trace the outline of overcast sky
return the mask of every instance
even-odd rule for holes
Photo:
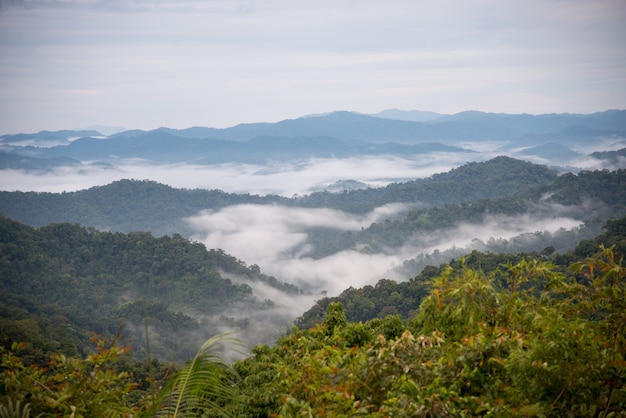
[[[33,132],[44,129],[67,129],[101,125],[148,129],[164,126],[175,128],[195,126],[225,127],[245,122],[274,121],[334,110],[351,110],[370,114],[389,108],[429,110],[448,114],[470,109],[505,113],[593,112],[626,107],[626,3],[622,0],[423,1],[415,0],[246,0],[71,0],[0,0],[0,133]]]

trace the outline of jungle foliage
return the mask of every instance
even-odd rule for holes
[[[626,268],[614,249],[601,246],[594,255],[573,261],[564,272],[550,260],[525,257],[516,262],[504,262],[489,274],[462,261],[457,267],[445,266],[429,281],[429,292],[408,320],[394,314],[365,322],[348,322],[341,303],[331,302],[321,323],[308,330],[295,328],[273,346],[257,345],[249,357],[229,365],[214,356],[213,341],[208,341],[189,364],[141,397],[133,396],[137,381],[131,372],[118,369],[124,348],[99,343],[97,351],[83,359],[52,354],[46,367],[24,364],[20,357],[20,343],[2,351],[0,403],[35,414],[67,416],[244,416],[251,417],[290,416],[427,416],[570,416],[611,417],[626,416]]]
[[[548,260],[562,273],[566,273],[568,267],[575,259],[593,256],[598,250],[598,246],[613,247],[615,254],[621,257],[626,256],[626,217],[607,221],[604,227],[605,231],[593,239],[583,240],[571,251],[563,254],[557,253],[553,247],[545,247],[542,251],[512,254],[508,253],[486,253],[474,251],[457,260],[453,259],[449,262],[438,266],[430,265],[425,268],[416,276],[406,281],[397,282],[389,279],[383,279],[373,286],[368,285],[358,289],[350,287],[337,296],[321,298],[295,322],[298,327],[308,329],[321,322],[329,305],[333,303],[341,303],[344,308],[347,319],[351,322],[363,322],[377,318],[381,319],[388,315],[398,315],[405,320],[416,315],[416,307],[429,292],[432,278],[441,274],[448,266],[457,269],[464,266],[479,270],[487,274],[495,274],[502,265],[519,263],[524,259]]]

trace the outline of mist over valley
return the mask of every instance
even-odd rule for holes
[[[155,275],[155,287],[143,293],[138,283],[124,285],[126,291],[112,293],[103,314],[126,321],[125,329],[142,352],[141,299],[155,310],[149,315],[155,352],[171,357],[167,341],[186,338],[177,355],[193,354],[193,344],[217,332],[234,331],[250,345],[273,342],[321,298],[335,297],[347,289],[374,286],[382,279],[404,282],[420,274],[427,266],[438,266],[473,252],[540,252],[547,248],[560,253],[571,251],[581,242],[597,236],[606,222],[626,214],[626,111],[611,111],[588,115],[512,115],[465,112],[454,115],[419,115],[420,121],[381,117],[409,118],[411,114],[395,111],[371,116],[342,111],[268,124],[246,124],[224,129],[202,128],[121,131],[108,136],[95,131],[64,131],[0,136],[0,212],[5,217],[44,231],[51,224],[79,224],[86,243],[94,239],[111,239],[121,233],[136,244],[147,242],[156,249],[140,257],[155,257],[135,280],[148,280],[147,275]],[[165,260],[175,257],[155,250],[172,238],[185,241],[228,258],[227,268],[218,264],[199,264],[187,274]],[[189,283],[201,283],[206,273],[230,290],[214,308],[203,310],[201,298],[186,305]],[[97,277],[106,282],[120,273],[114,263]],[[177,328],[176,321],[188,322],[188,329]],[[86,280],[88,267],[75,279]],[[3,242],[7,246],[14,239],[7,235]]]

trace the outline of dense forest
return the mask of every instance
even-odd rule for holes
[[[295,327],[272,345],[257,345],[248,357],[228,363],[222,349],[236,349],[237,343],[222,335],[208,340],[186,365],[169,368],[160,362],[134,363],[128,359],[128,349],[115,340],[95,339],[95,349],[84,357],[50,354],[48,358],[33,358],[30,343],[7,343],[1,356],[3,416],[37,414],[70,416],[253,416],[548,416],[623,416],[626,409],[626,268],[623,263],[626,246],[626,217],[606,223],[606,231],[594,240],[581,242],[572,253],[559,254],[547,249],[539,254],[506,255],[473,253],[455,262],[430,269],[413,280],[420,285],[398,286],[390,292],[391,283],[380,283],[385,305],[392,306],[399,300],[410,300],[405,312],[388,315],[385,309],[364,314],[352,310],[350,303],[360,296],[366,305],[368,291],[352,290],[342,295],[342,301],[328,301],[322,319],[311,327]],[[16,226],[14,232],[33,233],[29,228]]]
[[[548,167],[503,157],[479,163],[473,163],[427,178],[375,188],[287,197],[231,194],[219,191],[177,189],[151,181],[121,180],[109,185],[71,193],[0,192],[0,342],[1,347],[0,417],[13,416],[318,416],[622,416],[626,406],[625,275],[626,235],[626,169],[559,174]],[[403,280],[383,279],[327,297],[261,272],[263,268],[192,239],[187,218],[207,209],[216,211],[237,204],[276,205],[292,208],[329,208],[360,216],[388,204],[402,204],[404,209],[356,230],[309,227],[305,257],[318,260],[349,249],[364,254],[392,253],[406,247],[426,248],[433,237],[464,225],[487,225],[486,219],[538,219],[564,215],[582,222],[578,228],[531,232],[509,239],[473,240],[472,246],[412,255],[389,273]],[[289,316],[281,302],[305,303],[301,317]]]
[[[272,318],[267,318],[268,326],[257,332],[248,315],[269,315],[274,302],[255,296],[250,284],[261,282],[285,295],[298,295],[299,289],[260,272],[259,266],[249,266],[220,250],[207,250],[203,244],[188,241],[179,235],[159,237],[141,231],[129,234],[105,232],[70,224],[53,224],[37,229],[0,217],[0,278],[3,291],[0,297],[0,338],[4,341],[30,341],[34,356],[53,350],[66,355],[86,354],[90,348],[89,340],[93,332],[110,338],[120,332],[122,337],[127,338],[137,355],[144,357],[147,349],[143,335],[144,325],[150,327],[152,353],[164,360],[179,361],[193,356],[200,342],[226,326],[243,329],[269,343],[279,336],[275,332],[285,326],[285,320],[279,317],[271,327]],[[227,317],[227,312],[238,312],[238,318]]]

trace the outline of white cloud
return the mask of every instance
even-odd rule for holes
[[[439,154],[422,155],[404,158],[395,156],[385,156],[339,159],[316,159],[263,166],[246,164],[227,164],[200,166],[187,164],[165,165],[153,165],[135,161],[120,161],[118,166],[111,168],[102,168],[97,166],[65,167],[53,170],[44,175],[16,170],[3,170],[0,180],[0,190],[40,191],[57,192],[82,190],[97,185],[104,185],[119,179],[148,179],[179,188],[218,189],[233,193],[276,194],[290,197],[296,194],[306,194],[310,188],[332,184],[338,180],[352,179],[364,182],[372,186],[383,186],[391,182],[426,177],[439,172],[445,172],[468,161],[468,153],[443,153]],[[489,158],[485,155],[470,154],[475,159]]]
[[[464,248],[470,246],[475,238],[486,241],[490,238],[509,239],[522,234],[543,231],[554,232],[560,228],[571,229],[579,226],[581,221],[565,216],[561,216],[557,207],[544,217],[524,215],[514,217],[493,216],[478,224],[468,224],[418,237],[401,248],[390,249],[387,253],[367,254],[351,248],[320,259],[314,259],[307,255],[307,228],[322,227],[343,230],[357,230],[392,214],[404,210],[403,205],[380,208],[365,216],[359,216],[328,209],[309,209],[280,206],[239,205],[212,212],[203,212],[187,220],[197,232],[196,238],[210,248],[219,248],[251,264],[258,264],[263,271],[283,281],[295,284],[302,288],[315,292],[326,291],[332,296],[351,286],[360,287],[366,284],[374,284],[392,269],[421,253],[431,253],[436,249],[441,251],[451,248]]]

